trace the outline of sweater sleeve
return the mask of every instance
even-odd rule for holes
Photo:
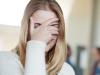
[[[73,69],[68,63],[64,62],[64,63],[61,70],[60,71],[58,75],[75,75],[75,73]]]
[[[6,51],[8,52],[0,52],[0,75],[46,75],[46,71],[45,67],[46,69],[45,64],[45,52],[46,44],[43,42],[35,40],[32,40],[30,41],[27,42],[26,52],[26,56],[25,67],[24,69],[21,63],[18,56],[14,53],[9,51],[10,52]]]
[[[27,42],[26,53],[25,68],[23,68],[18,56],[14,53],[12,52],[0,52],[0,75],[46,75],[46,71],[45,60],[45,52],[46,44],[40,41],[30,40],[32,41],[29,41]],[[75,75],[74,71],[70,65],[66,63],[64,63],[58,75]]]
[[[26,57],[25,66],[24,75],[46,75],[46,71],[45,60],[45,53],[46,43],[40,41],[32,40],[27,42],[26,53]]]

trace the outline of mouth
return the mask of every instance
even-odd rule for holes
[[[51,43],[54,39],[53,39],[47,43],[47,45]]]
[[[53,42],[56,42],[57,39],[52,39],[51,41],[46,44],[48,45]]]

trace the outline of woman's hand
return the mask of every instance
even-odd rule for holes
[[[47,44],[53,39],[56,37],[57,37],[58,33],[59,35],[58,26],[58,20],[60,19],[56,18],[53,18],[46,21],[39,26],[40,27],[34,28],[35,27],[34,25],[34,21],[31,16],[30,18],[31,23],[30,21],[31,25],[30,23],[31,26],[30,27],[34,26],[33,27],[33,29],[31,28],[31,40],[36,40],[44,42]],[[55,37],[55,35],[56,35],[56,36]]]

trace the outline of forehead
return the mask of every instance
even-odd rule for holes
[[[32,16],[32,17],[34,20],[34,22],[41,23],[42,23],[49,19],[57,17],[57,16],[53,11],[47,10],[37,10]]]

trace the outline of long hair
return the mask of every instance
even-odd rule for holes
[[[53,47],[52,49],[47,52],[45,57],[46,61],[46,69],[47,75],[54,75],[58,74],[58,73],[61,69],[62,66],[65,61],[66,57],[66,52],[67,54],[65,47],[66,49],[65,44],[65,25],[63,13],[58,3],[54,0],[31,0],[27,5],[25,9],[21,24],[21,27],[19,40],[18,44],[15,49],[18,51],[18,54],[20,58],[20,60],[24,67],[25,63],[26,49],[27,41],[31,40],[30,39],[30,18],[35,11],[42,9],[42,10],[46,10],[48,6],[54,13],[55,13],[60,20],[59,21],[59,33],[56,43]]]

